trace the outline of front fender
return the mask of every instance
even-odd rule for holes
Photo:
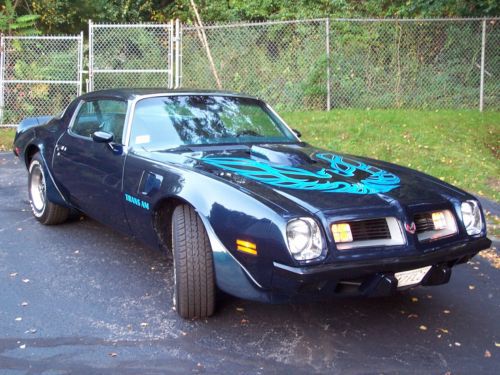
[[[225,292],[234,296],[245,299],[264,302],[271,302],[272,299],[270,293],[263,288],[252,276],[249,272],[227,249],[218,238],[210,224],[209,220],[205,217],[200,215],[208,235],[213,253],[213,257],[215,272],[216,283],[218,287]]]

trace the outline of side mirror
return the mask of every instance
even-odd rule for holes
[[[93,141],[97,142],[98,143],[109,143],[113,141],[113,134],[103,131],[97,131],[93,133],[92,136]]]
[[[292,129],[292,130],[298,138],[301,138],[302,135],[300,131],[296,129]]]

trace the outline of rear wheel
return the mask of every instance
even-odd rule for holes
[[[178,314],[184,318],[204,318],[213,314],[215,305],[215,287],[212,251],[207,233],[199,216],[190,205],[179,205],[174,209],[172,224],[174,271],[174,301]]]
[[[47,199],[46,184],[46,179],[43,167],[43,161],[39,153],[36,153],[31,160],[29,167],[29,173],[28,184],[29,198],[32,212],[36,219],[43,224],[50,225],[62,223],[66,220],[69,214],[69,209],[53,203]]]

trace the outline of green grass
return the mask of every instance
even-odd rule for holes
[[[11,128],[0,128],[0,151],[7,151],[12,149],[12,145],[15,133],[15,129]]]
[[[499,146],[500,138],[500,112],[486,112],[482,114],[477,111],[456,110],[443,111],[391,110],[336,110],[329,112],[311,112],[287,113],[283,116],[289,125],[300,130],[303,134],[302,139],[316,146],[334,151],[375,158],[388,161],[422,171],[471,192],[499,200],[500,180]]]
[[[291,126],[300,130],[304,140],[314,145],[334,151],[375,158],[392,162],[419,170],[458,186],[465,190],[499,200],[500,184],[500,153],[499,149],[500,137],[500,112],[456,111],[368,110],[337,110],[329,112],[303,112],[285,113],[283,117]],[[10,150],[14,133],[14,129],[0,129],[0,149]]]

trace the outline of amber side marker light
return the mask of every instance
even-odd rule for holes
[[[251,242],[238,239],[236,241],[237,249],[238,251],[249,254],[253,255],[257,255],[256,244],[255,244]]]

